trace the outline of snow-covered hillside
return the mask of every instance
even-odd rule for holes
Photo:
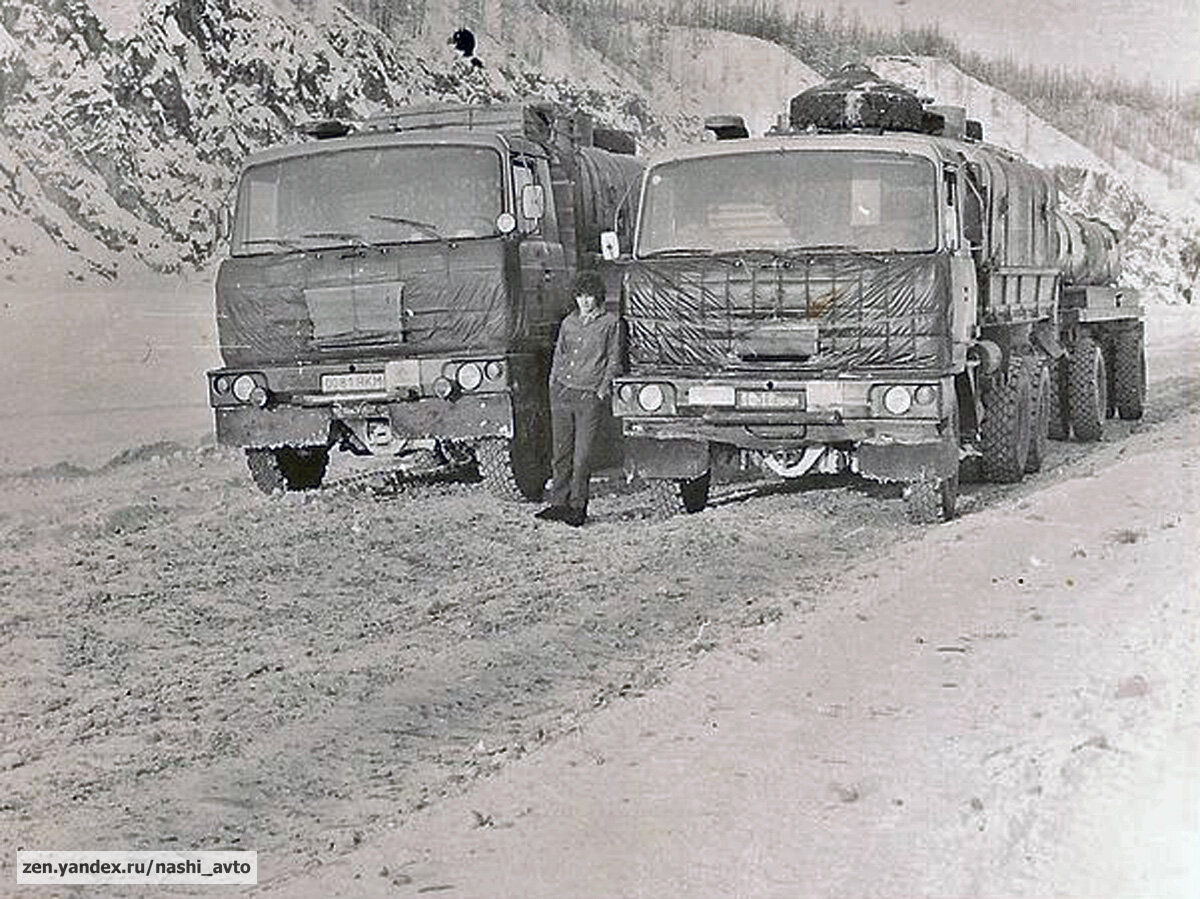
[[[207,266],[216,251],[216,210],[226,201],[235,171],[247,152],[295,138],[297,124],[332,117],[359,118],[402,104],[432,100],[480,102],[536,96],[580,106],[605,124],[635,130],[646,147],[699,139],[705,114],[742,113],[754,134],[768,129],[793,94],[820,80],[816,73],[776,45],[740,35],[626,20],[611,23],[624,49],[619,60],[603,56],[532,0],[390,4],[359,0],[0,0],[0,284],[63,278],[97,282],[146,271],[186,271]],[[1200,208],[1193,169],[1172,160],[1165,170],[1101,159],[1037,118],[1010,97],[935,59],[873,59],[880,75],[909,84],[942,102],[967,106],[984,123],[989,140],[1017,149],[1041,164],[1059,167],[1069,201],[1127,231],[1131,279],[1169,294],[1175,283],[1182,215]],[[447,39],[460,26],[475,32],[481,68],[460,57]]]
[[[582,106],[606,124],[635,130],[648,147],[699,137],[701,115],[737,106],[761,131],[793,92],[817,76],[773,44],[728,34],[667,28],[660,46],[623,68],[604,58],[529,0],[494,0],[473,4],[412,4],[386,8],[366,0],[297,0],[45,0],[36,4],[0,0],[0,278],[16,283],[54,273],[78,280],[107,280],[141,270],[182,271],[207,264],[216,248],[215,211],[226,198],[237,166],[248,151],[295,138],[298,123],[332,117],[360,118],[398,105],[431,100],[478,102],[536,96]],[[471,65],[448,44],[448,36],[464,25],[476,32],[482,67]],[[740,63],[754,62],[754,79]]]

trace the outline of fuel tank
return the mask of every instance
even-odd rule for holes
[[[1056,212],[1056,230],[1058,245],[1058,263],[1063,285],[1100,286],[1116,284],[1121,272],[1121,252],[1117,235],[1113,228],[1098,219],[1088,218],[1060,210]]]

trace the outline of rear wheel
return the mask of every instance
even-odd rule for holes
[[[1019,357],[1010,358],[1008,373],[984,395],[984,415],[980,430],[982,448],[982,468],[984,477],[992,482],[1011,483],[1019,481],[1025,473],[1032,436],[1032,390],[1029,373]]]
[[[1120,418],[1126,420],[1139,420],[1143,417],[1146,392],[1146,362],[1142,329],[1140,325],[1135,328],[1118,332],[1115,336],[1113,350],[1113,386],[1115,405]]]
[[[711,480],[711,472],[706,472],[698,477],[691,479],[652,479],[648,483],[652,508],[658,517],[667,517],[681,513],[695,513],[704,509],[708,502]]]
[[[248,465],[252,478],[261,491],[268,494],[278,491],[298,491],[316,489],[322,482],[328,462],[328,448],[323,446],[304,447],[249,448],[245,450]]]
[[[1051,366],[1039,364],[1031,368],[1035,375],[1033,379],[1034,387],[1032,397],[1033,414],[1030,443],[1025,468],[1025,473],[1034,473],[1040,471],[1047,452],[1050,426],[1051,420],[1054,416]]]
[[[1068,362],[1067,399],[1071,426],[1077,439],[1086,442],[1096,441],[1100,439],[1108,407],[1108,383],[1104,355],[1099,345],[1088,334],[1083,334],[1076,343]]]
[[[1067,376],[1066,367],[1062,360],[1049,362],[1049,392],[1050,396],[1049,405],[1049,415],[1047,432],[1050,439],[1060,441],[1068,439],[1070,431],[1069,411],[1066,400],[1067,392],[1065,384]]]

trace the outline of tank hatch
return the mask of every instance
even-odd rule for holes
[[[842,131],[868,129],[917,132],[929,134],[941,134],[945,126],[945,116],[927,107],[928,99],[900,84],[882,79],[867,66],[860,64],[848,64],[826,81],[794,96],[789,104],[789,127],[794,130]]]

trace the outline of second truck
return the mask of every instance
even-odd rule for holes
[[[215,286],[217,323],[224,366],[207,374],[219,444],[244,448],[252,477],[263,491],[309,489],[321,485],[331,449],[392,458],[422,448],[454,462],[477,465],[483,480],[502,496],[537,499],[549,471],[547,375],[558,323],[571,305],[568,287],[577,268],[595,263],[600,231],[616,220],[632,228],[632,214],[620,212],[642,168],[628,134],[595,128],[588,115],[544,103],[411,106],[357,125],[321,122],[309,140],[249,156],[239,178],[230,229],[230,251],[220,267]]]
[[[1107,225],[1061,212],[1053,176],[1010,152],[985,143],[962,109],[930,106],[910,91],[850,66],[829,82],[793,97],[788,122],[763,138],[750,139],[736,117],[710,123],[719,140],[661,154],[645,170],[635,243],[625,261],[624,310],[629,330],[630,371],[616,386],[613,411],[622,420],[627,468],[650,481],[661,504],[690,512],[706,506],[714,466],[755,464],[783,478],[847,471],[901,485],[911,519],[941,520],[954,516],[961,462],[974,456],[987,479],[1009,483],[1041,468],[1049,436],[1097,440],[1107,416],[1142,417],[1146,380],[1141,312],[1135,293],[1118,285],[1119,259],[1115,236]]]

